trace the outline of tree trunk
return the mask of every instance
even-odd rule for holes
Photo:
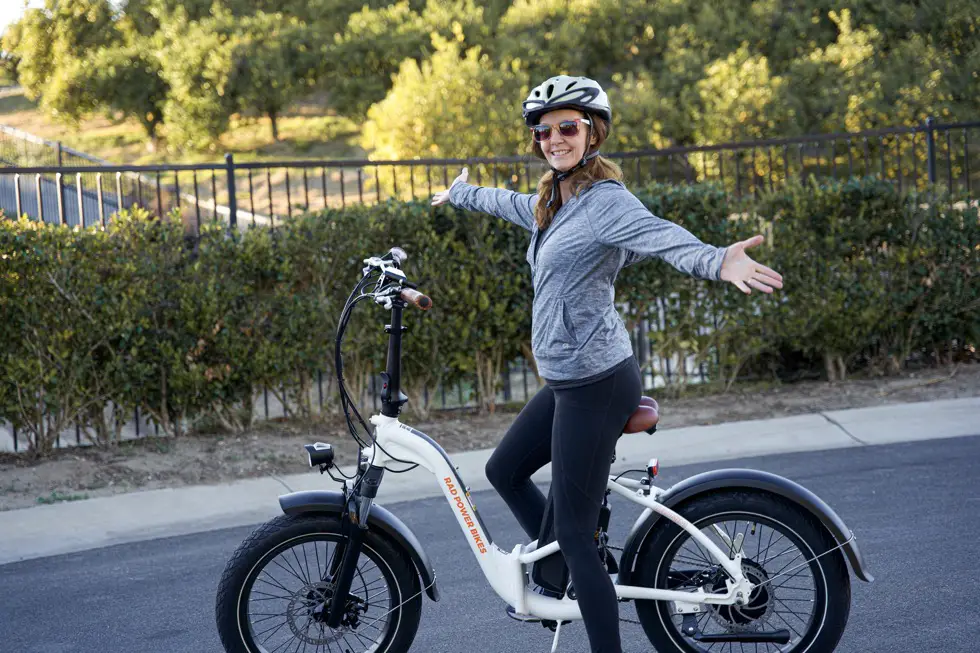
[[[279,136],[277,122],[277,111],[271,109],[268,113],[271,122],[271,126],[272,136],[275,142],[279,142]]]

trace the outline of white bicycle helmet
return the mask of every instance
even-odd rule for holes
[[[596,81],[585,77],[573,77],[565,75],[559,75],[550,78],[532,90],[527,98],[522,104],[523,116],[528,127],[536,125],[544,114],[557,109],[570,108],[596,113],[611,123],[611,110],[606,93]]]

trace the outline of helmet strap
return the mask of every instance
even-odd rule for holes
[[[558,196],[560,183],[577,171],[586,166],[589,162],[600,154],[598,150],[587,154],[573,167],[565,171],[559,171],[555,168],[551,168],[553,175],[551,196],[545,207],[549,209],[552,208]],[[592,127],[590,123],[588,134],[588,141],[591,145]]]

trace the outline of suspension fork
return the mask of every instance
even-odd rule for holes
[[[347,505],[342,521],[342,537],[329,566],[328,572],[334,580],[332,597],[326,621],[326,625],[334,629],[338,628],[344,615],[351,585],[357,566],[357,561],[360,555],[365,534],[368,528],[368,517],[385,469],[370,464],[348,497]]]

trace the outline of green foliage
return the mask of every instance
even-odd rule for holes
[[[515,59],[523,62],[535,84],[550,76],[557,74],[588,75],[604,79],[614,72],[629,70],[632,63],[642,49],[646,48],[654,33],[649,4],[644,0],[621,0],[614,2],[602,0],[515,0],[501,19],[498,30],[500,51],[503,59]]]
[[[119,216],[108,229],[78,230],[26,221],[0,220],[0,420],[15,424],[38,456],[50,451],[58,434],[77,421],[89,439],[104,446],[119,441],[117,414],[130,415],[135,408],[174,435],[205,421],[238,432],[251,424],[255,397],[266,387],[294,414],[315,416],[316,381],[323,373],[325,407],[336,406],[333,355],[339,310],[360,275],[363,258],[398,244],[411,254],[405,270],[435,302],[429,313],[405,312],[403,375],[410,410],[424,417],[439,386],[475,378],[479,405],[493,411],[502,365],[528,352],[532,291],[525,259],[527,233],[509,223],[443,206],[391,201],[299,216],[272,230],[256,228],[230,234],[221,225],[204,225],[199,239],[185,240],[179,220],[155,220],[141,212]],[[744,295],[730,284],[703,282],[679,274],[662,261],[641,261],[626,268],[617,281],[617,298],[628,329],[640,327],[656,357],[670,361],[676,380],[683,382],[689,357],[714,381],[729,384],[747,375],[844,377],[855,372],[885,374],[911,363],[973,357],[980,335],[980,215],[976,206],[950,205],[947,198],[897,192],[895,186],[871,179],[844,183],[796,185],[738,202],[717,186],[649,187],[636,194],[653,213],[677,222],[708,243],[726,244],[763,232],[768,241],[752,255],[784,274],[785,288],[773,295]],[[345,382],[360,406],[367,405],[370,382],[383,368],[386,356],[385,313],[366,301],[356,308],[343,346]]]
[[[279,141],[277,119],[290,104],[303,94],[310,91],[316,83],[319,64],[327,51],[326,42],[320,35],[319,30],[279,14],[259,14],[236,21],[235,33],[228,45],[231,63],[226,93],[233,97],[240,112],[262,114],[270,117],[273,139]]]
[[[436,39],[436,53],[421,65],[410,59],[403,62],[391,91],[386,98],[368,111],[368,121],[364,127],[363,146],[372,149],[378,159],[410,159],[421,155],[435,157],[458,157],[478,150],[490,156],[510,154],[526,140],[525,131],[515,132],[512,116],[519,102],[496,102],[492,98],[515,97],[528,91],[527,77],[522,69],[501,70],[477,47],[462,52],[457,42]]]
[[[611,144],[618,148],[680,145],[914,124],[930,115],[946,122],[973,119],[980,105],[980,0],[875,2],[857,0],[844,6],[830,1],[742,0],[712,4],[690,0],[492,0],[397,0],[129,0],[125,2],[48,0],[44,9],[32,9],[6,31],[3,46],[5,67],[48,109],[73,119],[81,110],[121,111],[128,116],[141,116],[149,92],[130,89],[158,71],[164,81],[147,84],[155,99],[162,88],[167,97],[163,111],[175,149],[212,147],[234,111],[276,117],[308,90],[325,90],[330,108],[354,120],[370,119],[371,106],[396,104],[415,116],[415,136],[386,134],[404,129],[404,120],[378,125],[368,140],[380,144],[373,156],[388,159],[390,150],[401,149],[408,158],[447,148],[417,136],[437,131],[463,134],[470,119],[444,110],[421,115],[413,109],[440,92],[414,83],[412,71],[432,70],[451,87],[446,42],[455,45],[463,78],[482,90],[478,106],[500,109],[501,127],[519,144],[521,90],[557,73],[590,75],[604,84],[612,98],[615,120]],[[123,43],[140,57],[129,66],[113,58],[120,73],[105,76],[90,70],[92,53],[108,49],[120,57]],[[501,137],[453,148],[467,156],[500,152]],[[113,81],[108,92],[90,93],[85,81]],[[480,47],[478,81],[466,53]],[[405,147],[394,148],[385,142],[407,140]]]
[[[59,70],[48,86],[47,106],[61,117],[76,121],[89,112],[103,111],[111,114],[117,112],[137,120],[142,126],[147,137],[154,143],[158,137],[157,129],[163,120],[163,108],[169,89],[161,75],[159,60],[143,46],[134,45],[98,49],[87,60],[75,60]]]
[[[343,116],[363,116],[369,106],[383,98],[391,84],[391,78],[402,61],[415,61],[423,57],[429,40],[428,31],[420,16],[412,10],[407,1],[376,9],[365,7],[351,15],[344,31],[335,35],[329,58],[325,62],[327,86],[331,93],[332,103]]]
[[[230,36],[215,19],[202,22],[168,23],[163,31],[162,39],[166,43],[161,54],[162,75],[171,90],[163,107],[164,120],[168,127],[168,144],[175,149],[203,149],[212,144],[228,127],[229,119],[235,108],[235,98],[228,92],[228,80],[232,70]],[[230,21],[231,17],[223,16],[223,20]]]
[[[331,97],[331,103],[341,114],[352,117],[363,117],[371,105],[384,99],[391,88],[393,79],[403,62],[421,62],[434,51],[433,39],[445,39],[472,46],[490,43],[489,31],[484,19],[484,8],[471,0],[428,0],[420,12],[411,2],[403,1],[375,8],[366,6],[351,15],[343,32],[336,34],[325,63],[326,85]]]
[[[47,90],[49,83],[59,69],[85,57],[90,51],[116,43],[120,37],[113,25],[114,11],[108,0],[46,0],[44,9],[28,9],[20,20],[4,33],[3,49],[17,57],[19,82],[24,86],[26,95],[31,99],[51,100]]]

